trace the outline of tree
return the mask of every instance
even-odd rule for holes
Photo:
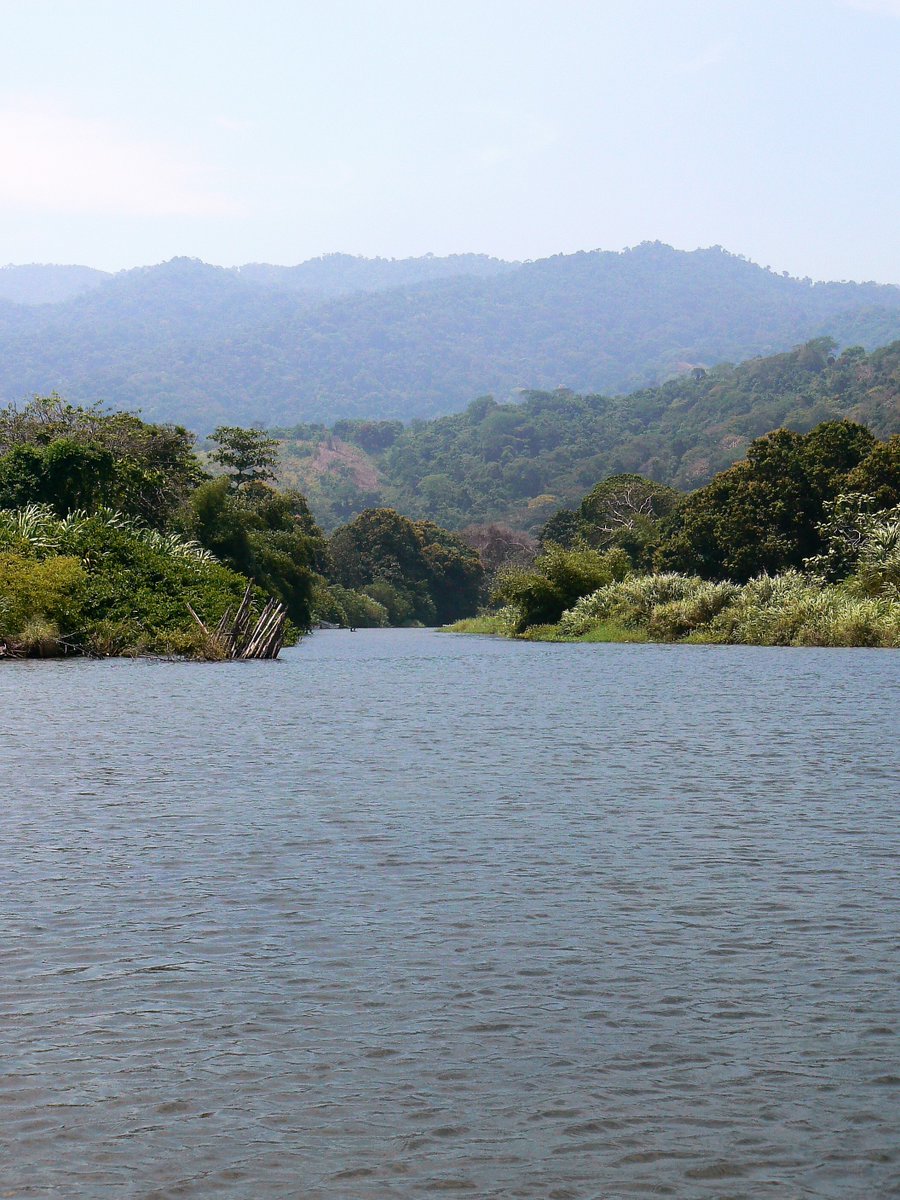
[[[265,591],[284,602],[291,620],[300,628],[307,628],[311,621],[315,570],[323,567],[326,549],[324,540],[310,514],[304,497],[293,491],[278,492],[259,482],[235,492],[225,476],[202,484],[193,494],[182,516],[182,529],[230,567],[249,576]]]
[[[680,571],[710,579],[729,578],[741,583],[764,571],[771,574],[802,567],[804,560],[819,553],[822,547],[821,530],[826,502],[848,488],[847,481],[862,462],[868,459],[875,440],[866,428],[847,421],[822,423],[805,436],[782,428],[752,442],[745,460],[715,476],[711,483],[688,496],[670,520],[655,559],[658,569]]]
[[[490,578],[500,569],[506,566],[526,566],[533,560],[538,551],[538,541],[528,533],[495,523],[485,525],[470,525],[459,532],[459,538],[478,554],[485,571]]]
[[[579,513],[585,538],[589,545],[601,547],[615,543],[617,536],[623,532],[639,529],[670,514],[680,498],[675,489],[637,474],[618,474],[609,477],[598,484],[581,502]]]
[[[234,485],[239,489],[252,484],[261,483],[274,479],[278,460],[278,442],[261,430],[234,426],[218,426],[210,436],[210,440],[218,447],[211,455],[211,460],[223,466],[231,475]]]
[[[61,515],[77,507],[91,512],[101,507],[111,507],[156,528],[165,528],[177,509],[205,475],[193,450],[193,436],[180,426],[148,424],[132,413],[107,413],[98,405],[83,407],[68,405],[56,395],[37,397],[22,407],[12,404],[0,410],[0,504],[7,507],[35,503],[48,503]]]
[[[413,522],[391,509],[368,509],[332,535],[329,545],[336,581],[346,588],[364,590],[387,609],[394,623],[411,620],[423,623],[446,622],[473,613],[477,607],[483,580],[483,569],[476,553],[458,536],[428,521]]]

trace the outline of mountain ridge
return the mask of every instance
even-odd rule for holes
[[[870,349],[900,337],[900,289],[894,285],[820,282],[779,275],[719,248],[686,252],[652,242],[623,252],[585,251],[512,265],[481,256],[458,256],[458,260],[358,260],[346,255],[316,260],[316,271],[333,271],[331,289],[349,286],[346,272],[412,270],[415,262],[440,275],[373,290],[320,292],[274,285],[265,270],[220,268],[186,258],[118,274],[61,303],[29,307],[0,301],[0,401],[56,390],[74,402],[103,401],[117,408],[139,409],[150,419],[179,421],[205,432],[218,424],[281,424],[342,418],[423,419],[463,409],[474,397],[489,392],[505,400],[523,391],[566,387],[578,392],[625,393],[658,383],[686,369],[778,352],[822,334]],[[474,264],[474,273],[451,273]]]

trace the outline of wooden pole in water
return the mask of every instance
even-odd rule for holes
[[[225,658],[231,660],[276,659],[283,645],[287,616],[286,607],[271,597],[266,603],[259,617],[254,620],[252,610],[252,584],[248,584],[243,597],[232,617],[230,609],[226,610],[213,632],[201,619],[190,604],[186,605],[192,616],[212,643],[220,647]]]

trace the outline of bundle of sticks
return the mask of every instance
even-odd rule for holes
[[[189,604],[190,612],[209,638],[212,646],[221,651],[224,658],[233,660],[276,659],[284,642],[287,613],[283,604],[270,598],[257,618],[252,609],[252,585],[248,585],[241,602],[234,613],[228,608],[214,630],[209,629]]]

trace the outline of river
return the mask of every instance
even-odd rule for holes
[[[670,1196],[682,1200],[879,1200],[900,1190],[897,736],[898,656],[895,652],[688,646],[525,644],[420,631],[318,632],[274,663],[198,665],[126,660],[0,664],[2,835],[0,842],[0,1021],[4,1046],[0,1095],[0,1195],[17,1197],[389,1200],[450,1194],[529,1200],[602,1200]]]

